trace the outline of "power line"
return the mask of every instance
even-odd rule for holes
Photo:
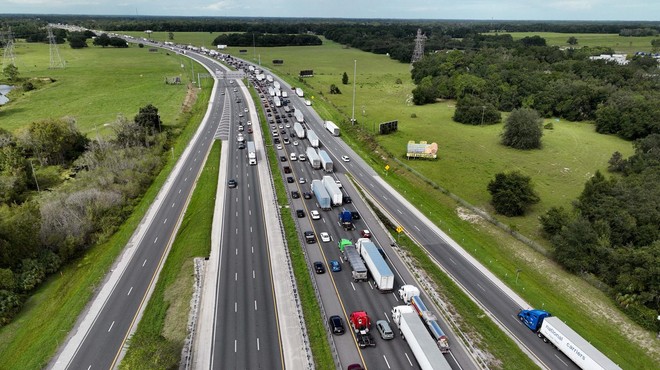
[[[13,46],[14,41],[11,29],[11,27],[9,27],[7,32],[2,34],[2,40],[5,45],[3,56],[3,70],[10,65],[15,65],[14,44]]]
[[[48,31],[48,36],[50,48],[50,64],[49,68],[52,69],[60,68],[64,68],[64,64],[60,56],[58,46],[56,42],[56,39],[53,33],[51,25],[48,25],[47,29]]]
[[[422,34],[421,28],[417,30],[417,33],[415,41],[415,46],[411,60],[411,64],[412,64],[418,61],[423,57],[424,53],[425,42],[427,38],[426,34]]]

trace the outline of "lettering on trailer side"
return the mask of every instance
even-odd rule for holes
[[[578,348],[574,346],[571,342],[567,341],[566,346],[568,348],[582,359],[586,361],[586,357]]]

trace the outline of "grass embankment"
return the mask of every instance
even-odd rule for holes
[[[181,360],[180,356],[187,333],[187,326],[194,281],[194,258],[209,256],[211,248],[211,232],[217,187],[220,158],[221,142],[216,140],[212,147],[202,172],[196,184],[195,189],[178,232],[159,277],[156,286],[136,331],[130,340],[130,345],[126,356],[121,364],[121,368],[132,369],[176,368]]]
[[[73,117],[79,130],[93,138],[97,133],[103,137],[113,132],[107,125],[115,121],[119,114],[131,119],[137,114],[139,108],[151,103],[158,108],[162,120],[170,125],[182,125],[179,114],[186,92],[186,85],[191,78],[189,58],[159,49],[155,52],[149,52],[147,48],[139,48],[133,44],[125,49],[90,47],[83,49],[72,49],[65,44],[59,46],[60,56],[66,63],[66,69],[49,69],[49,48],[48,44],[17,42],[15,46],[16,64],[21,78],[39,79],[40,88],[21,94],[10,94],[11,102],[0,110],[0,127],[13,131],[34,121],[50,118]],[[183,82],[179,85],[165,85],[165,78],[179,76]],[[186,69],[181,68],[182,63]]]
[[[273,178],[277,200],[277,205],[283,210],[280,212],[289,254],[305,319],[305,324],[316,369],[334,369],[334,362],[328,341],[326,328],[324,324],[325,320],[321,317],[321,313],[309,272],[307,263],[294,220],[287,208],[289,204],[286,190],[278,165],[279,161],[272,144],[271,130],[262,109],[257,109],[265,142],[266,153]],[[261,101],[254,89],[250,88],[251,96],[257,102]]]
[[[210,86],[204,83],[203,88],[191,110],[186,113],[179,112],[176,119],[163,121],[174,130],[181,130],[181,135],[177,139],[162,171],[142,197],[130,216],[113,236],[101,244],[91,247],[85,255],[62,269],[60,273],[49,278],[26,303],[23,309],[12,323],[0,329],[0,369],[36,369],[45,367],[48,362],[72,328],[78,316],[93,295],[119,254],[123,249],[142,219],[166,180],[175,163],[171,158],[178,158],[193,135],[205,113],[210,92]],[[170,102],[163,101],[162,105],[174,106],[179,110],[186,91],[182,91],[180,96],[173,96]],[[70,84],[62,84],[58,90],[65,97],[70,88]],[[149,94],[151,90],[145,90],[143,94]],[[157,89],[164,88],[159,84]]]

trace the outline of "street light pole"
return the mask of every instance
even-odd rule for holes
[[[355,59],[354,62],[354,73],[353,90],[352,109],[352,113],[351,124],[354,125],[355,123],[355,104],[356,84],[356,65],[357,61]]]

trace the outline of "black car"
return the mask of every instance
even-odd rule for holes
[[[312,194],[309,192],[303,192],[303,198],[306,199],[310,199],[312,198]]]
[[[355,211],[352,211],[351,214],[353,220],[357,220],[361,219],[361,217],[359,213]]]
[[[301,209],[297,209],[296,212],[297,217],[300,218],[304,218],[305,216],[305,212]]]
[[[283,167],[284,173],[288,174],[292,172],[291,168],[289,167],[291,166],[285,166]]]
[[[286,156],[280,156],[280,161],[282,162],[286,162],[287,160]]]
[[[289,176],[287,178],[287,183],[294,183],[295,181],[293,177]]]
[[[299,192],[294,190],[295,191],[291,191],[291,195],[293,199],[297,199],[301,197],[300,196]]]
[[[317,274],[321,274],[325,273],[325,267],[322,261],[317,261],[313,263],[314,269]]]
[[[274,138],[274,144],[280,144],[281,142],[279,138]]]
[[[341,335],[345,333],[345,329],[343,323],[343,321],[341,317],[337,315],[334,315],[329,318],[329,325],[331,329],[333,334]]]
[[[343,198],[344,203],[350,203],[348,204],[352,203],[352,200],[350,196],[346,195]]]
[[[304,234],[305,239],[308,244],[312,244],[316,242],[316,238],[314,232],[310,231],[305,231]]]
[[[245,149],[245,144],[242,142],[241,141],[238,145],[238,149]]]
[[[230,179],[227,184],[229,188],[236,188],[237,186],[237,181],[234,179]]]

